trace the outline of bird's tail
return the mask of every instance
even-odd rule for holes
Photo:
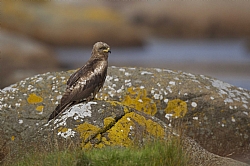
[[[74,103],[72,102],[69,103],[64,105],[59,104],[51,114],[48,120],[49,121],[56,118],[57,117],[62,113],[70,106]]]

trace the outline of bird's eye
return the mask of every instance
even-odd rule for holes
[[[102,46],[104,47],[99,48],[102,50],[106,49],[106,47]]]

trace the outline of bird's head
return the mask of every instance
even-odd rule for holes
[[[111,50],[109,45],[103,42],[98,42],[94,44],[92,52],[92,56],[96,56],[100,57],[105,56],[103,57],[107,58],[109,53],[111,53]]]

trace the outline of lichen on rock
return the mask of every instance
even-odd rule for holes
[[[208,77],[177,71],[162,69],[130,68],[110,67],[108,71],[108,75],[103,88],[97,96],[98,99],[87,103],[81,103],[71,107],[60,115],[57,119],[47,122],[47,118],[57,105],[65,89],[67,80],[73,71],[52,73],[47,73],[28,78],[0,91],[0,119],[2,123],[0,130],[5,134],[1,134],[0,140],[4,142],[5,148],[13,150],[13,154],[18,153],[17,143],[23,146],[27,146],[26,141],[30,145],[34,144],[49,148],[55,144],[66,144],[71,141],[85,149],[92,148],[100,148],[106,146],[128,146],[132,145],[136,142],[143,144],[145,139],[167,139],[174,136],[179,136],[178,129],[185,135],[184,143],[187,147],[192,149],[193,156],[198,158],[209,166],[213,160],[218,161],[224,161],[229,160],[216,155],[225,156],[232,153],[235,154],[245,155],[249,154],[250,141],[249,134],[250,114],[249,109],[250,95],[249,91],[236,87]],[[190,137],[194,138],[202,147],[197,144],[192,142]],[[177,131],[176,124],[180,124]],[[209,156],[210,163],[206,157]],[[0,152],[4,154],[6,156],[5,152]],[[209,153],[207,150],[214,153]]]

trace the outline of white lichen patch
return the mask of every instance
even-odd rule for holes
[[[154,99],[159,100],[161,98],[159,97],[163,97],[159,94],[154,94]]]
[[[144,89],[145,87],[144,86],[140,86],[140,89]]]
[[[166,87],[166,91],[167,90],[171,93],[172,93],[172,89],[170,87]]]
[[[58,136],[62,136],[60,137],[66,138],[70,136],[70,137],[74,137],[76,132],[74,130],[70,129],[66,130],[68,131],[63,132],[59,131],[61,132],[58,132]]]
[[[150,75],[154,73],[146,71],[141,71],[141,75],[143,75],[150,74]]]
[[[164,102],[167,104],[169,100],[168,99],[164,99]]]
[[[140,99],[137,101],[143,103],[142,99]]]
[[[38,77],[35,82],[37,83],[38,82],[43,81],[43,78],[42,77]]]
[[[47,80],[51,80],[54,76],[50,75],[48,77],[47,75]]]
[[[193,120],[198,120],[198,117],[193,117]]]
[[[110,97],[114,97],[115,94],[114,91],[109,91],[108,93]]]
[[[242,105],[242,106],[247,109],[248,109],[248,106],[245,104]]]
[[[28,86],[27,90],[31,92],[37,91],[37,87],[36,89],[33,85],[28,85]]]
[[[15,92],[19,89],[15,88],[13,88],[14,85],[12,85],[8,87],[3,88],[5,89],[0,90],[1,93],[5,93],[10,92],[14,93]]]
[[[125,86],[131,87],[132,85],[130,78],[129,80],[125,80]]]
[[[92,102],[85,103],[81,103],[73,106],[69,108],[69,109],[62,113],[61,117],[57,119],[55,119],[53,123],[54,123],[54,129],[59,128],[61,126],[67,126],[66,124],[66,120],[71,117],[76,120],[82,118],[80,119],[84,119],[86,117],[91,117],[91,105],[96,104],[98,103],[96,102],[90,101]],[[44,125],[46,126],[49,124]]]
[[[233,100],[229,98],[227,98],[223,101],[226,103],[233,103]]]
[[[205,80],[208,80],[211,79],[203,75],[201,75],[199,76]]]
[[[169,121],[170,119],[173,115],[174,114],[166,114],[165,117],[165,119],[166,117]]]
[[[196,80],[192,80],[192,81],[200,84],[200,81]]]
[[[165,69],[162,70],[165,72],[167,72],[173,74],[177,74],[179,72],[175,72],[171,70]]]
[[[231,121],[234,122],[236,121],[234,117],[231,117]]]
[[[127,72],[123,73],[126,75],[124,76],[130,76],[131,74]]]
[[[125,72],[125,69],[124,68],[120,68],[119,71]]]
[[[174,81],[170,81],[169,84],[174,86],[175,84],[175,82]]]
[[[130,78],[129,80],[125,80],[125,83],[127,83],[131,81]]]
[[[61,100],[62,96],[63,95],[59,95],[55,98],[57,98],[57,100]]]
[[[162,69],[156,68],[154,69],[158,72],[162,72]]]
[[[191,106],[195,108],[196,106],[197,108],[197,103],[196,102],[192,102],[191,105]]]
[[[20,107],[21,104],[19,103],[15,103],[15,105],[16,107]]]
[[[211,86],[205,86],[207,90],[208,89],[209,91],[210,87]]]
[[[115,91],[118,93],[122,93],[124,90],[124,85],[123,85],[118,89]]]
[[[237,102],[241,102],[247,104],[249,99],[250,99],[250,95],[245,91],[244,90],[239,88],[237,89],[233,89],[233,86],[227,83],[225,83],[219,80],[212,79],[211,84],[218,89],[219,93],[220,96],[225,98],[224,100],[225,104],[229,103],[233,103],[235,101]]]
[[[107,75],[105,81],[105,82],[109,82],[114,78],[111,76]]]

